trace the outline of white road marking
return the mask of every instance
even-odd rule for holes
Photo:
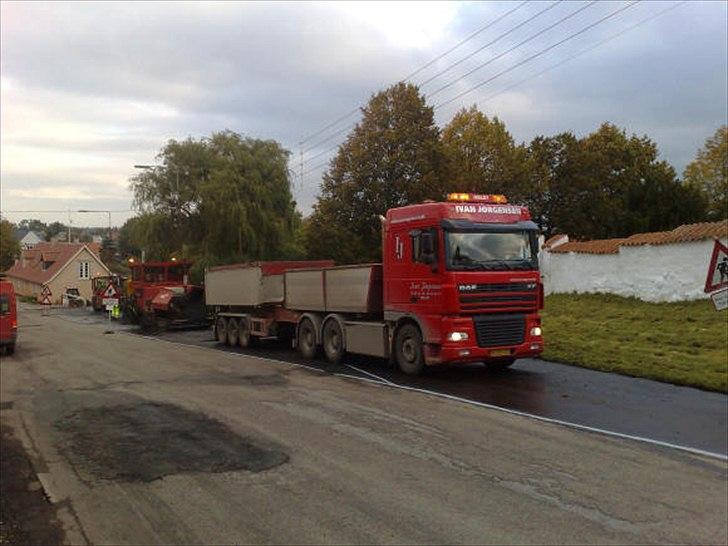
[[[167,340],[151,336],[140,335],[127,332],[118,332],[124,334],[167,343],[185,348],[193,347],[202,350],[211,351],[236,357],[241,357],[267,361],[312,370],[324,374],[355,379],[388,387],[430,395],[470,405],[489,409],[575,429],[638,442],[674,449],[723,461],[728,461],[728,455],[708,451],[640,436],[626,434],[572,422],[555,419],[472,400],[434,391],[394,383],[384,378],[368,372],[364,372],[348,364],[343,364],[377,379],[362,378],[348,374],[337,373],[329,374],[319,368],[272,358],[225,351]]]

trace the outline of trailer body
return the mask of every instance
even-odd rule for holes
[[[503,367],[511,364],[516,358],[537,356],[543,349],[539,311],[543,305],[543,289],[538,268],[537,228],[525,207],[508,205],[502,196],[476,196],[456,193],[452,201],[443,203],[429,202],[390,210],[383,222],[383,263],[335,266],[330,262],[259,262],[208,269],[205,280],[207,302],[214,314],[217,339],[223,343],[247,346],[262,337],[276,336],[290,339],[305,357],[314,357],[320,347],[329,361],[338,362],[346,352],[389,358],[407,373],[418,373],[427,365],[480,361]]]

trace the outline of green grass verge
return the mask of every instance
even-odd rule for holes
[[[728,311],[717,312],[709,300],[673,303],[649,303],[636,299],[603,294],[556,294],[547,296],[543,316],[544,335],[546,348],[542,358],[594,369],[652,379],[726,393],[728,389]]]

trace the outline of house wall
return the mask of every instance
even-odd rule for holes
[[[76,257],[67,264],[49,284],[52,294],[52,299],[53,303],[61,303],[61,296],[65,293],[67,288],[77,288],[81,297],[87,300],[91,300],[92,295],[91,278],[95,276],[108,275],[108,271],[96,261],[90,251],[83,249]],[[89,262],[89,279],[79,279],[79,263],[85,261]]]
[[[15,293],[21,296],[33,296],[37,298],[40,294],[41,290],[41,285],[33,283],[29,281],[12,277],[7,277],[11,282],[13,284]]]
[[[628,297],[636,297],[645,301],[662,302],[702,299],[709,297],[703,291],[714,243],[713,239],[694,242],[659,245],[621,246],[617,254],[590,254],[541,252],[539,257],[546,293],[610,293]],[[725,239],[720,241],[727,244]]]

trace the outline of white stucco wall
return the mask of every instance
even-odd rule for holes
[[[540,252],[540,262],[546,293],[611,293],[652,302],[663,302],[699,299],[708,297],[703,290],[714,243],[713,239],[696,242],[662,245],[621,246],[618,254],[589,254]],[[721,239],[722,244],[726,244],[726,239]]]

